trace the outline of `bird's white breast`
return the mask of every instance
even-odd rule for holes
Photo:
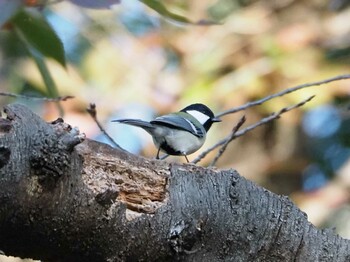
[[[170,147],[171,147],[176,151],[180,151],[183,155],[187,155],[193,153],[199,149],[203,145],[205,141],[205,135],[202,137],[198,137],[194,135],[189,132],[176,129],[167,128],[161,127],[163,128],[156,128],[153,132],[153,138],[154,142],[158,148],[164,141]]]

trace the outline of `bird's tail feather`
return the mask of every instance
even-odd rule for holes
[[[130,125],[139,127],[143,128],[147,130],[154,129],[154,126],[150,123],[149,122],[137,119],[119,119],[117,120],[112,120],[112,122],[117,122]]]

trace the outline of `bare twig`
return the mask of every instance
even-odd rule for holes
[[[99,128],[101,132],[105,135],[114,146],[119,149],[125,151],[120,145],[116,143],[112,137],[107,133],[99,121],[98,122],[97,116],[96,105],[94,103],[90,103],[89,107],[86,109],[87,111],[93,119]]]
[[[211,163],[210,166],[214,166],[218,160],[222,155],[225,151],[229,143],[235,139],[236,138],[235,135],[241,126],[245,123],[246,119],[245,115],[243,115],[235,126],[234,126],[230,135],[222,146],[217,154]]]
[[[236,107],[220,113],[216,115],[216,117],[220,117],[229,114],[244,110],[246,109],[254,106],[263,104],[265,102],[277,97],[280,97],[298,90],[309,87],[322,85],[325,84],[332,82],[346,79],[350,79],[350,74],[344,74],[346,75],[341,75],[330,78],[320,81],[302,84],[286,89],[282,91],[263,98],[262,99],[250,102],[238,107]]]
[[[31,100],[40,100],[49,102],[53,102],[66,101],[66,100],[74,98],[74,96],[61,96],[54,98],[42,97],[27,95],[13,94],[15,93],[0,92],[0,96],[5,96],[17,98],[21,98]]]
[[[310,96],[310,97],[304,100],[297,104],[282,109],[278,112],[276,114],[276,112],[245,128],[244,129],[237,132],[233,135],[233,138],[235,138],[243,135],[259,126],[263,125],[274,120],[279,118],[282,114],[302,106],[313,99],[316,96]],[[221,140],[211,147],[204,151],[196,158],[191,162],[195,164],[202,160],[207,154],[214,150],[218,147],[224,144],[231,138],[231,134]]]

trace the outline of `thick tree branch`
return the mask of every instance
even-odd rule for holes
[[[319,230],[309,223],[306,216],[286,197],[280,197],[248,181],[232,170],[220,170],[200,167],[190,164],[170,164],[163,161],[141,158],[103,144],[87,140],[76,146],[84,137],[60,120],[47,124],[22,105],[11,105],[6,108],[7,118],[0,120],[0,247],[6,254],[36,258],[48,261],[237,261],[350,261],[350,242],[339,237],[330,230]]]

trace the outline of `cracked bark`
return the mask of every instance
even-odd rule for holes
[[[9,255],[34,258],[49,261],[345,261],[350,261],[350,242],[338,236],[331,230],[318,230],[307,221],[307,217],[286,197],[276,195],[243,178],[235,170],[221,170],[196,166],[189,164],[180,165],[138,157],[97,142],[83,139],[83,135],[59,119],[47,124],[23,105],[11,105],[6,107],[7,118],[0,118],[0,249]]]

